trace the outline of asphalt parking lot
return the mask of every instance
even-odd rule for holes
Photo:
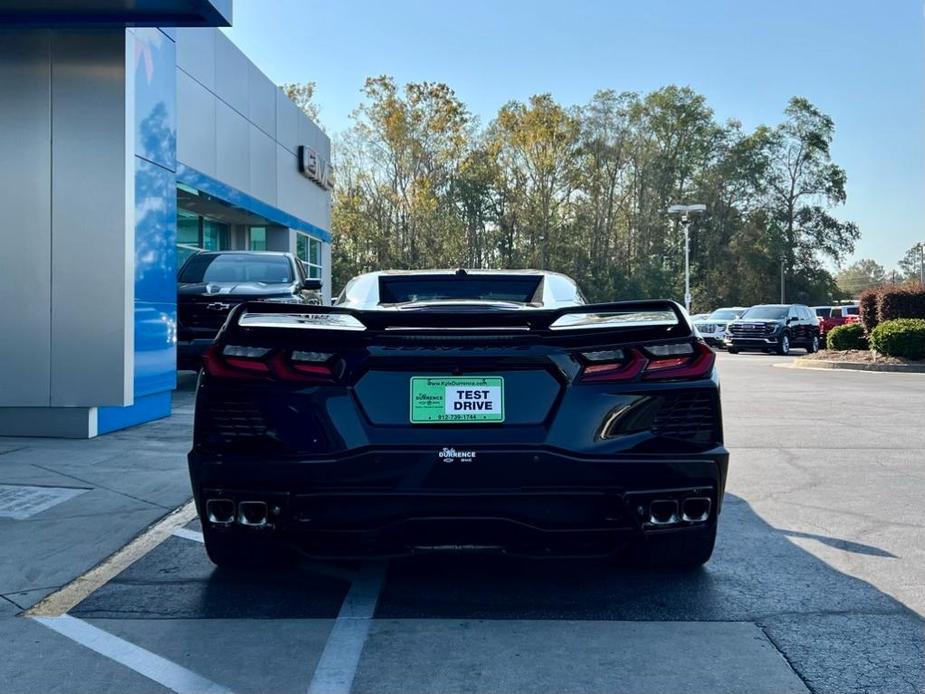
[[[730,477],[716,552],[706,568],[690,573],[667,573],[590,561],[531,561],[492,557],[428,557],[379,563],[304,562],[298,569],[273,574],[219,572],[206,560],[194,520],[79,601],[64,616],[13,617],[22,605],[12,596],[0,608],[0,640],[16,646],[0,664],[0,689],[4,692],[634,692],[870,692],[925,692],[925,535],[921,501],[925,493],[924,429],[925,376],[786,369],[790,359],[756,354],[720,355],[727,443],[731,451]]]

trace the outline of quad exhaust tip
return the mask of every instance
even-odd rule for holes
[[[268,525],[268,508],[266,503],[262,501],[241,501],[238,505],[238,516],[237,520],[240,525],[251,527],[264,527]]]
[[[677,500],[654,500],[650,502],[649,511],[649,521],[651,525],[658,526],[662,526],[677,523],[679,519],[678,515],[679,505]]]
[[[681,509],[681,517],[684,522],[701,522],[706,521],[709,517],[712,503],[710,497],[688,497],[682,502]]]
[[[673,525],[683,522],[688,523],[700,523],[709,520],[713,501],[708,497],[687,497],[680,501],[673,499],[655,499],[650,502],[649,507],[648,521],[649,525],[657,527]]]
[[[227,526],[232,524],[235,519],[235,508],[234,503],[231,499],[221,498],[216,499],[208,499],[206,502],[206,512],[208,520],[215,525]]]

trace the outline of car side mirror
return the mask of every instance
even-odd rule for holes
[[[302,281],[302,288],[306,290],[317,291],[322,289],[323,284],[321,279],[313,278],[308,278]]]

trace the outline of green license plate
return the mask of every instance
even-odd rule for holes
[[[471,423],[504,422],[504,386],[502,377],[467,376],[469,377],[412,377],[410,385],[410,423]]]

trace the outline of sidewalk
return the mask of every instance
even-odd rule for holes
[[[88,440],[72,440],[29,438],[0,438],[0,572],[0,614],[27,609],[52,592],[82,574],[134,538],[149,525],[191,498],[186,462],[191,440],[195,376],[182,372],[173,400],[172,417]]]

